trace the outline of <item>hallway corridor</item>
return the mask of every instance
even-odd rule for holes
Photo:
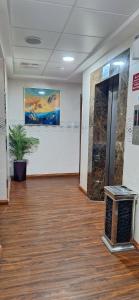
[[[11,200],[9,206],[4,205],[0,207],[0,239],[3,247],[0,260],[0,300],[109,300],[120,300],[139,299],[139,257],[137,252],[123,253],[116,255],[111,255],[102,243],[101,238],[103,231],[103,211],[104,207],[103,203],[94,203],[88,200],[78,187],[78,179],[74,177],[62,178],[32,179],[28,179],[27,182],[19,183],[12,183]]]

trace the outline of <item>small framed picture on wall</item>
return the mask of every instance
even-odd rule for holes
[[[44,125],[55,126],[60,125],[60,90],[51,89],[29,88],[24,88],[24,109],[25,121],[25,125]]]

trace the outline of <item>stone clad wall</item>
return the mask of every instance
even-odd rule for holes
[[[97,84],[104,80],[103,77],[103,67],[96,71],[91,74],[90,83],[91,90],[90,91],[90,106],[89,129],[89,149],[88,158],[89,156],[88,165],[88,179],[87,192],[90,199],[95,200],[104,200],[104,193],[103,193],[105,182],[105,164],[106,160],[107,126],[107,122],[108,108],[105,99],[106,96],[104,92],[100,97],[101,103],[99,101],[99,93],[96,93],[96,97],[95,99],[96,84]],[[109,62],[110,66],[110,70],[109,75],[106,79],[110,78],[115,75],[119,74],[119,92],[117,107],[117,119],[116,138],[115,157],[114,162],[115,166],[114,179],[114,184],[122,184],[123,176],[123,166],[124,152],[125,130],[126,119],[127,97],[128,88],[129,68],[130,50],[128,50]],[[100,160],[95,162],[93,159],[96,145],[100,148],[96,150],[99,152]],[[124,66],[117,66],[113,65],[113,61],[124,61]]]

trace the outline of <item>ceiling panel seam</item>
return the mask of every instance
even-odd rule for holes
[[[71,17],[75,7],[76,7],[77,1],[79,0],[75,0],[74,3],[74,4],[71,8],[70,13],[69,11],[69,15],[63,27],[63,29],[59,36],[59,38],[57,40],[55,47],[52,52],[43,70],[41,74],[42,75],[43,75],[50,60],[52,56],[53,55],[56,48],[62,36],[69,21]]]

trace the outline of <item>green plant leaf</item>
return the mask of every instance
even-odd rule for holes
[[[20,125],[15,125],[13,128],[9,127],[9,140],[10,152],[13,157],[18,160],[22,160],[26,154],[32,153],[39,144],[39,139],[32,137],[28,137],[27,134],[26,130],[23,125],[18,124]]]

